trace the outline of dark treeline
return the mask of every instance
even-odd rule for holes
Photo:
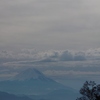
[[[77,100],[100,100],[100,84],[97,85],[94,81],[86,81],[83,85],[83,87],[79,90],[81,91],[79,91],[82,96],[81,97],[76,99]]]

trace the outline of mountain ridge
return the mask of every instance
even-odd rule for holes
[[[1,86],[0,90],[5,92],[19,94],[34,94],[32,95],[37,94],[35,95],[42,94],[46,94],[55,90],[63,89],[72,90],[72,88],[67,87],[61,84],[50,78],[49,78],[46,76],[41,72],[36,69],[28,69],[26,70],[25,70],[16,75],[13,79],[14,80],[1,81],[0,84],[0,88]]]
[[[30,98],[24,95],[25,96],[19,96],[12,94],[8,94],[10,93],[0,91],[0,100],[34,100]]]
[[[47,77],[41,72],[34,68],[29,68],[21,72],[15,76],[14,76],[13,80],[25,81],[26,80],[35,80],[48,81],[55,81],[52,79]]]

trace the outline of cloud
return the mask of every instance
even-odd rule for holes
[[[30,67],[31,64],[38,63],[36,64],[41,63],[50,63],[57,62],[55,63],[66,62],[71,62],[71,63],[75,61],[77,62],[78,61],[87,61],[96,60],[100,60],[100,48],[94,48],[96,49],[91,49],[84,51],[80,51],[64,50],[57,50],[41,51],[41,52],[34,49],[24,49],[17,51],[8,51],[4,50],[0,51],[0,62],[1,66],[2,64],[6,65],[9,64],[7,65],[11,64],[16,66],[25,65],[25,66],[29,64]]]
[[[96,48],[94,49],[90,49],[86,51],[86,54],[89,59],[100,60],[100,48]]]
[[[33,59],[34,60],[36,52],[36,51],[32,49],[29,49],[25,50],[27,49],[22,49],[22,50],[18,52],[14,51],[8,51],[4,50],[0,51],[0,62],[9,62],[18,61],[29,60]]]
[[[95,72],[91,71],[85,72],[87,71],[73,71],[75,70],[65,71],[63,69],[63,71],[49,70],[48,70],[44,72],[46,74],[53,77],[62,77],[66,76],[64,77],[68,76],[81,75],[82,76],[83,75],[87,75],[85,76],[90,75],[100,75],[100,72],[99,71]]]
[[[83,61],[87,59],[85,53],[83,52],[77,52],[79,53],[75,53],[74,58],[75,61]]]
[[[45,53],[44,52],[45,56],[44,60],[46,61],[47,58],[47,61],[82,61],[86,60],[86,57],[84,52],[76,52],[76,53],[70,50],[66,50],[62,51],[51,51],[51,54],[50,51]]]
[[[84,51],[80,51],[64,50],[55,50],[43,51],[39,52],[41,51],[37,51],[34,49],[24,49],[17,51],[5,51],[7,50],[3,51],[5,50],[0,51],[0,62],[12,62],[17,61],[15,62],[20,61],[21,63],[21,61],[25,62],[26,61],[41,62],[55,62],[66,61],[64,62],[69,61],[78,61],[93,60],[100,60],[100,48],[96,48],[98,49],[91,49]]]
[[[69,51],[66,51],[62,52],[62,53],[60,57],[60,60],[63,61],[73,61],[74,59],[73,60],[73,56]]]

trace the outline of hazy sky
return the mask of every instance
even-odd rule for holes
[[[58,50],[71,49],[83,49],[96,48],[100,47],[100,0],[0,0],[0,49],[14,49],[33,48],[39,50],[45,50],[54,49]]]

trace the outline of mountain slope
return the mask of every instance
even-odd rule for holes
[[[34,94],[38,94],[36,95],[42,94],[46,94],[52,92],[52,91],[61,89],[74,90],[68,87],[64,86],[61,84],[47,77],[42,73],[39,71],[35,69],[28,69],[24,71],[23,71],[17,75],[15,76],[13,80],[4,81],[0,82],[0,90],[3,91],[11,93],[20,94],[30,94],[28,95]]]
[[[41,99],[46,100],[63,100],[61,99],[66,100],[76,100],[76,99],[79,95],[79,93],[69,90],[65,89],[58,89],[60,90],[55,90],[45,95],[37,95],[39,96],[35,95],[37,96],[33,95],[28,96],[31,98],[37,99],[36,100],[40,99],[41,100]]]
[[[7,92],[1,92],[0,90],[0,100],[34,100],[26,96],[17,96],[13,94],[5,93]]]
[[[42,73],[36,69],[34,68],[30,69],[32,68],[30,68],[28,69],[24,71],[23,71],[17,75],[12,79],[21,81],[26,80],[35,80],[48,81],[53,81],[53,80],[47,77]]]

